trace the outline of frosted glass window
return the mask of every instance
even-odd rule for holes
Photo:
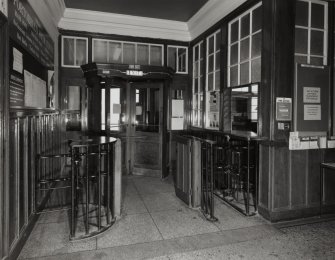
[[[111,88],[110,91],[110,107],[109,120],[110,130],[115,131],[116,131],[120,130],[121,118],[122,114],[121,107],[120,89],[118,88]]]
[[[135,64],[135,44],[124,43],[123,46],[123,63],[128,64]]]
[[[149,63],[149,47],[148,45],[144,45],[138,44],[137,47],[137,64],[144,65],[148,65]]]
[[[106,107],[105,100],[105,89],[101,89],[101,130],[106,130],[106,119],[105,115],[106,117],[105,111]]]
[[[73,37],[67,36],[63,36],[62,39],[62,66],[65,67],[79,67],[80,65],[85,64],[88,62],[87,57],[87,38]]]
[[[167,65],[172,68],[177,72],[175,73],[185,73],[189,72],[187,70],[188,51],[187,47],[177,46],[168,46],[168,56]]]
[[[202,82],[203,80],[203,76],[202,63],[204,62],[202,53],[203,51],[203,42],[199,43],[193,47],[193,56],[192,61],[193,65],[192,84],[192,125],[198,127],[202,127],[203,123],[202,117],[203,109],[203,86]]]
[[[162,58],[162,47],[160,46],[155,46],[151,45],[150,48],[150,65],[162,66],[163,65]]]
[[[93,52],[93,61],[95,62],[106,63],[108,62],[107,49],[107,41],[102,41],[96,40],[94,41]]]
[[[108,47],[109,45],[109,63],[122,63],[122,43],[116,42],[109,42]]]

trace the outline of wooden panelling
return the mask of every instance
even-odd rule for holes
[[[269,153],[270,147],[268,146],[260,145],[259,154],[259,204],[263,207],[268,209],[270,207],[269,202],[269,187],[270,189],[269,180],[270,169],[269,160]]]
[[[291,158],[290,173],[289,171],[291,181],[290,182],[290,198],[291,196],[290,206],[294,207],[299,206],[304,206],[306,202],[306,192],[308,192],[306,188],[308,180],[307,178],[308,170],[308,150],[298,151],[290,151],[286,148],[287,149],[284,153],[286,152]]]
[[[274,149],[272,160],[269,164],[273,164],[273,181],[272,179],[273,187],[273,206],[272,210],[276,210],[278,208],[286,208],[290,206],[290,184],[289,155],[287,147],[280,147]]]
[[[320,172],[321,152],[318,150],[310,150],[308,151],[307,172],[307,190],[306,195],[307,199],[306,204],[311,206],[314,205],[319,205],[320,198],[319,197],[320,187],[319,182],[320,184]]]

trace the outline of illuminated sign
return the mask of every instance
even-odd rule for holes
[[[126,75],[131,76],[143,76],[143,71],[133,70],[127,70],[126,73]]]

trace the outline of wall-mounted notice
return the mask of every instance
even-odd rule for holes
[[[321,105],[304,105],[304,120],[312,120],[317,121],[321,120]]]
[[[47,67],[53,67],[54,53],[54,42],[48,34],[46,30],[32,8],[29,4],[27,0],[10,0],[8,9],[9,34],[12,40],[16,42],[26,50],[42,64]]]
[[[279,121],[291,121],[292,117],[292,98],[278,97],[276,99],[276,120]]]
[[[330,112],[329,113],[330,89],[330,71],[328,66],[318,66],[303,64],[296,64],[296,74],[294,96],[294,126],[293,130],[297,132],[308,132],[323,133],[328,132],[329,128]]]
[[[13,70],[14,70],[22,74],[23,70],[23,54],[15,48],[13,48]]]
[[[311,87],[304,87],[303,90],[303,102],[306,103],[320,103],[321,92],[321,88]]]
[[[0,12],[4,14],[6,17],[8,14],[8,0],[0,0]]]
[[[24,106],[25,88],[23,79],[18,76],[11,74],[10,77],[10,107],[20,106]]]
[[[33,74],[26,70],[24,70],[24,78],[25,88],[24,101],[24,105],[28,107],[42,108],[46,108],[46,104],[47,90],[46,82]]]

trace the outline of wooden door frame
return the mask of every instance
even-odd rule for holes
[[[9,86],[8,82],[9,76],[8,45],[9,41],[8,36],[8,24],[7,19],[0,11],[0,36],[3,40],[0,44],[0,92],[2,93],[0,97],[0,147],[3,147],[0,153],[0,242],[0,258],[8,256],[9,252],[8,230],[9,216],[8,190],[9,172],[8,168],[9,164],[9,160],[8,156],[9,146],[8,142],[9,140]]]

